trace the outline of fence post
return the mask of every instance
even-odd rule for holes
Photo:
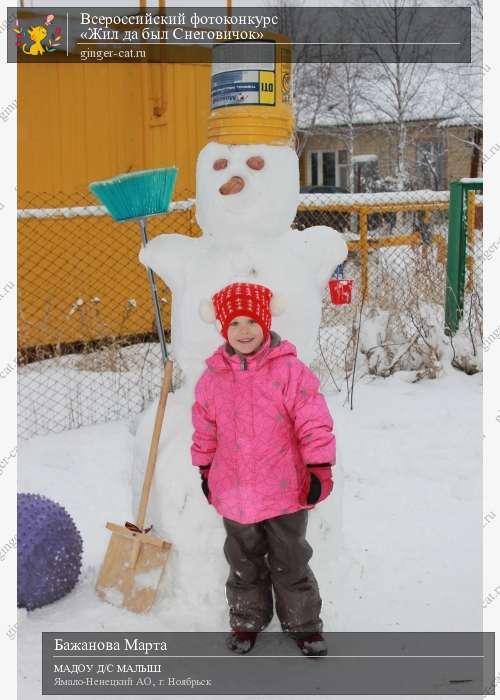
[[[470,250],[474,251],[475,239],[475,233],[474,231],[476,215],[476,191],[472,189],[467,191],[467,218],[466,241],[466,255],[467,279],[466,292],[472,292],[474,288],[474,258]]]
[[[463,309],[463,304],[465,273],[466,238],[463,229],[463,184],[456,181],[450,184],[448,239],[447,274],[445,309],[445,333],[450,336],[457,331]]]
[[[362,300],[365,301],[368,294],[368,214],[364,208],[360,208],[358,221],[359,229],[360,260],[361,272],[361,292]]]
[[[467,239],[474,243],[475,196],[471,192],[482,192],[483,186],[482,179],[465,179],[461,181],[454,181],[450,185],[448,244],[447,273],[445,309],[445,334],[450,335],[456,332],[463,314],[467,257]],[[473,261],[469,261],[469,266],[473,265]]]

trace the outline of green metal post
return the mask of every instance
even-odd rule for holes
[[[447,269],[447,277],[445,307],[445,334],[450,335],[457,331],[463,307],[463,292],[464,282],[460,280],[465,276],[465,265],[461,265],[461,259],[465,260],[465,238],[462,234],[463,210],[463,188],[461,182],[451,182],[450,187],[448,238]]]
[[[450,183],[448,243],[447,270],[447,280],[445,306],[445,334],[450,335],[456,333],[463,313],[465,286],[465,279],[467,244],[467,197],[470,190],[482,191],[483,185],[482,180],[465,182],[457,181]]]

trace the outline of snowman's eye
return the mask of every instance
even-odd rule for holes
[[[263,158],[259,156],[253,156],[246,161],[247,166],[251,169],[256,170],[261,170],[264,166],[265,163]]]
[[[214,162],[213,167],[213,169],[217,171],[225,169],[227,167],[228,163],[227,159],[218,159]]]

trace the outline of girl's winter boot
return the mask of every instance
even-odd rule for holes
[[[242,654],[246,654],[252,649],[255,644],[258,632],[238,630],[234,629],[227,638],[226,643],[229,650],[235,653]]]
[[[297,645],[304,656],[322,656],[327,655],[328,651],[327,644],[321,633],[315,632],[316,633],[298,634],[293,635]]]

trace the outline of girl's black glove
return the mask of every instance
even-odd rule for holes
[[[208,484],[208,477],[210,465],[206,466],[199,467],[200,471],[201,481],[201,487],[204,494],[208,502],[211,503],[211,499]]]
[[[310,483],[309,490],[307,498],[307,504],[313,504],[317,503],[321,495],[321,483],[318,477],[312,471],[310,474],[311,478]]]
[[[307,500],[307,505],[313,505],[325,499],[330,493],[333,487],[332,474],[332,469],[330,464],[317,464],[315,465],[307,465],[310,473],[310,482]]]

